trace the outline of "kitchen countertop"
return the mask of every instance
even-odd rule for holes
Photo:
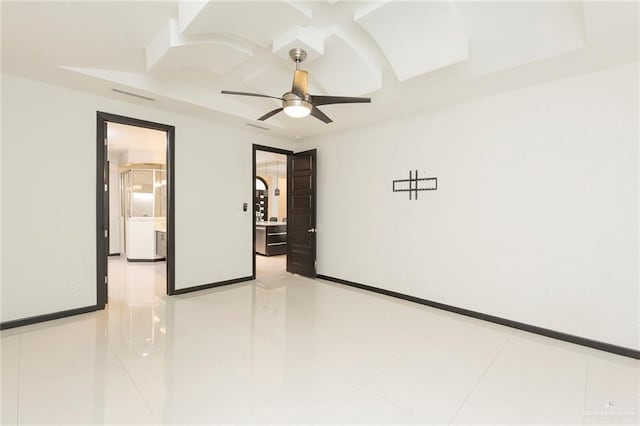
[[[256,226],[278,226],[285,225],[286,227],[287,223],[285,222],[272,222],[262,221],[260,222],[256,222]]]

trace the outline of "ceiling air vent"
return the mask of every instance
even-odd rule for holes
[[[115,88],[113,88],[112,91],[122,94],[138,98],[151,101],[155,101],[155,99],[150,97],[145,96],[129,92]]]
[[[271,130],[269,128],[258,125],[251,123],[246,123],[247,126],[260,129],[263,130],[267,131]]]

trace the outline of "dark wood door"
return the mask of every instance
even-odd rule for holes
[[[316,172],[317,168],[316,157],[316,149],[294,154],[289,156],[288,175],[287,252],[287,271],[310,277],[316,277]]]

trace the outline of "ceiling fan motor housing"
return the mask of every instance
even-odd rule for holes
[[[294,48],[289,51],[289,55],[290,57],[296,64],[301,62],[305,60],[307,56],[307,52],[304,49],[300,48]]]

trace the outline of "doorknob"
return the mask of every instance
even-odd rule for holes
[[[310,228],[309,230],[308,228],[308,233],[316,233],[317,229],[316,231],[316,228]]]

